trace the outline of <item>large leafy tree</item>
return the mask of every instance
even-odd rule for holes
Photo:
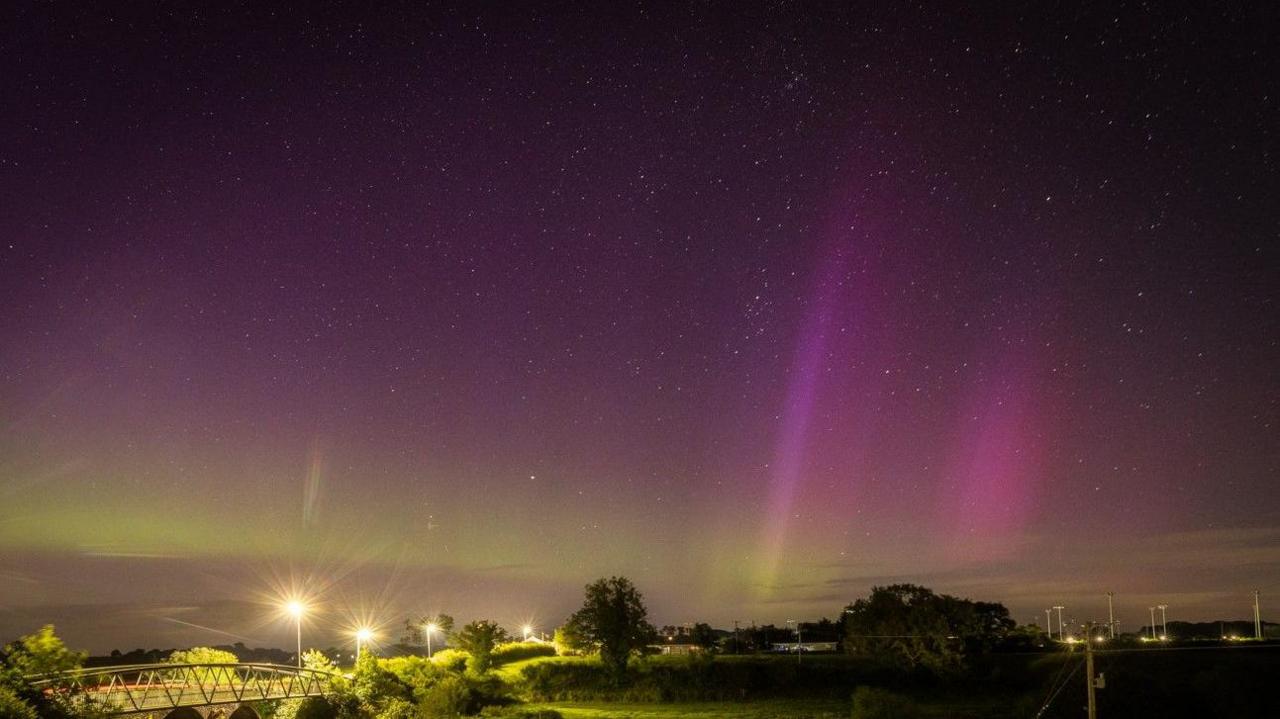
[[[939,595],[927,588],[910,584],[898,584],[882,587],[874,587],[870,596],[846,607],[844,615],[845,647],[849,653],[868,654],[886,659],[907,669],[925,668],[939,674],[951,673],[963,668],[965,651],[985,651],[1004,638],[1013,627],[1006,608],[998,603],[973,602],[948,595]]]
[[[603,662],[616,679],[620,679],[625,672],[630,655],[653,641],[656,631],[648,621],[642,595],[629,580],[623,577],[601,578],[585,587],[584,605],[568,620],[567,633],[597,648]]]
[[[236,655],[229,651],[207,647],[194,647],[184,650],[176,650],[170,654],[166,661],[173,664],[211,665],[222,664],[234,664],[239,661]],[[191,670],[196,678],[202,683],[214,682],[229,676],[225,668],[220,669],[198,666]]]
[[[208,647],[194,647],[184,650],[176,650],[172,652],[166,661],[175,664],[234,664],[239,661],[237,656],[229,651]]]
[[[709,624],[703,623],[695,623],[690,633],[690,639],[692,643],[705,650],[711,650],[715,648],[719,638],[716,632]]]
[[[491,668],[493,661],[493,650],[497,644],[508,641],[510,637],[506,630],[492,620],[478,620],[467,624],[454,636],[458,647],[471,655],[467,666],[476,673],[485,673]]]

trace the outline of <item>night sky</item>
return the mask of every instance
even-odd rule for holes
[[[580,601],[582,585],[602,575],[626,574],[645,592],[655,622],[764,623],[832,615],[876,584],[905,581],[1008,605],[1023,623],[1062,603],[1070,621],[1105,618],[1105,591],[1115,591],[1122,631],[1146,624],[1148,604],[1169,603],[1169,619],[1250,618],[1253,589],[1262,588],[1264,619],[1280,611],[1280,412],[1278,15],[1269,7],[1221,3],[1188,15],[1138,3],[1010,7],[998,12],[804,5],[554,3],[536,8],[275,8],[260,3],[98,6],[17,2],[5,8],[0,53],[0,641],[54,620],[71,644],[95,650],[226,642],[289,646],[292,628],[270,606],[282,592],[305,591],[319,604],[306,641],[335,641],[354,620],[398,622],[411,610],[554,628]]]

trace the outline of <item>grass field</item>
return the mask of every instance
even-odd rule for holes
[[[530,705],[530,708],[544,708],[557,710],[567,719],[838,719],[849,717],[849,703],[790,701],[779,700],[744,703],[724,702],[705,702],[660,704],[562,703]]]

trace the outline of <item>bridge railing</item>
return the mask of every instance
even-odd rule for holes
[[[159,664],[101,667],[27,678],[31,685],[50,693],[64,693],[91,701],[108,713],[118,714],[175,708],[318,696],[323,693],[333,676],[328,671],[270,664],[229,664]]]

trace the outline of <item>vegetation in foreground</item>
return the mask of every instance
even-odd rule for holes
[[[538,719],[659,719],[681,717],[708,719],[952,718],[999,719],[1036,715],[1047,697],[1062,697],[1039,717],[1076,717],[1083,688],[1079,653],[993,653],[996,643],[1017,635],[1003,607],[938,595],[910,584],[879,588],[846,610],[846,654],[802,657],[769,655],[718,656],[706,651],[687,656],[646,656],[643,651],[652,635],[640,593],[625,579],[613,578],[588,585],[584,605],[557,634],[557,645],[537,641],[513,642],[498,624],[481,619],[450,633],[452,647],[427,656],[377,657],[367,651],[348,672],[316,650],[303,655],[305,666],[328,672],[331,678],[324,696],[257,705],[263,719],[427,719],[468,716]],[[1112,689],[1099,695],[1106,716],[1229,716],[1242,718],[1276,716],[1268,699],[1280,647],[1257,646],[1259,651],[1232,650],[1208,660],[1202,651],[1130,655],[1099,653],[1099,668],[1108,672]],[[71,671],[83,666],[85,655],[68,650],[48,626],[5,647],[0,656],[0,719],[101,719],[104,710],[81,694],[39,691],[25,677]],[[199,647],[171,653],[168,662],[193,664],[235,662],[237,656],[223,650]],[[452,629],[452,619],[441,614],[432,624]]]

